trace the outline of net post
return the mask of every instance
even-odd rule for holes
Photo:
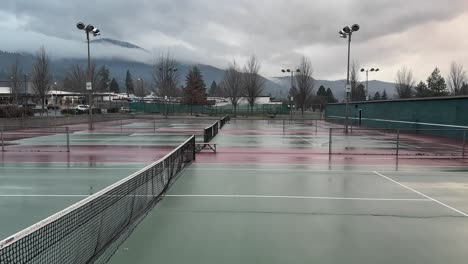
[[[285,131],[285,119],[283,119],[283,134]]]
[[[334,128],[329,128],[329,156],[333,155],[332,154],[332,129]]]
[[[5,151],[4,142],[3,131],[4,133],[4,126],[2,126],[0,130],[0,136],[2,151],[3,152]]]
[[[464,130],[463,137],[462,153],[462,157],[465,157],[465,153],[466,139],[466,132],[468,131]]]
[[[123,133],[123,122],[121,118],[120,120],[120,129],[121,127],[120,132]]]
[[[67,152],[70,152],[70,144],[69,131],[69,127],[66,127],[66,138]]]
[[[196,143],[195,136],[193,136],[192,143],[192,151],[193,159],[191,160],[195,160],[196,158]]]
[[[318,133],[318,119],[315,119],[315,132]]]
[[[156,120],[154,117],[153,122],[153,133],[157,132],[156,131]]]
[[[398,160],[399,156],[399,151],[400,135],[400,131],[401,130],[397,129],[397,133],[396,148],[396,157]]]

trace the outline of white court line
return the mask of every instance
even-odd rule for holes
[[[465,213],[461,211],[442,202],[435,199],[416,190],[403,184],[384,175],[376,171],[372,171],[376,174],[384,178],[401,186],[416,193],[433,201],[450,209],[464,216],[468,217],[468,214]]]
[[[401,198],[403,199],[395,198],[377,198],[355,197],[338,197],[316,196],[284,196],[262,195],[164,195],[167,197],[191,197],[214,198],[267,198],[290,199],[306,199],[329,200],[351,200],[374,201],[431,201],[428,199],[415,199],[407,198],[409,199]]]
[[[132,167],[124,167],[106,168],[102,168],[90,167],[86,168],[68,167],[70,168],[64,167],[54,167],[50,168],[44,167],[36,167],[38,168],[30,167],[4,167],[0,166],[0,170],[5,169],[25,170],[117,170],[122,169],[129,170],[138,169],[142,168],[138,166]]]
[[[333,166],[341,166],[338,164],[321,163],[313,164],[307,164],[293,163],[289,164],[283,163],[276,163],[272,164],[259,164],[265,166],[320,166],[324,167]],[[217,165],[238,166],[245,166],[260,165],[257,163],[210,163],[196,163],[196,166],[213,166]],[[437,166],[424,165],[422,169],[429,168],[466,168],[465,166],[455,165],[442,165],[444,166],[436,165]],[[348,167],[395,167],[395,165],[387,165],[346,165]],[[421,166],[419,165],[400,165],[400,167],[408,168],[409,167],[416,167],[417,171],[421,171]],[[328,155],[322,159],[329,159]],[[64,163],[62,162],[55,162],[57,163]],[[38,162],[31,162],[34,163],[40,163]],[[392,156],[391,159],[395,159]],[[430,159],[424,159],[427,160],[432,160]],[[386,158],[389,159],[391,158]],[[29,162],[24,162],[27,163]]]
[[[262,169],[252,168],[238,168],[240,169],[234,168],[200,168],[196,167],[198,168],[188,168],[184,170],[189,171],[267,171],[288,172],[345,172],[349,173],[350,172],[371,173],[371,172],[366,170],[360,171],[352,170],[354,171],[344,170],[339,170],[317,169],[289,169],[269,168],[271,169],[266,168]],[[240,176],[242,175],[238,175],[236,176]]]
[[[284,196],[262,195],[164,195],[167,197],[190,197],[213,198],[254,198],[259,199],[263,198],[272,199],[296,199],[313,200],[311,199],[320,200],[348,200],[371,201],[431,201],[430,199],[398,198],[378,198],[356,197],[337,197],[315,196]],[[37,194],[3,194],[5,195],[0,195],[0,197],[87,197],[91,195],[85,195],[49,194],[43,194],[45,195]],[[153,197],[153,195],[136,195],[136,197]],[[134,197],[131,195],[120,195],[123,196]]]

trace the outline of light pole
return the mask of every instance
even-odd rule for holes
[[[359,71],[364,72],[365,70],[366,74],[366,101],[370,100],[369,99],[369,95],[368,82],[368,75],[369,71],[372,72],[377,72],[380,70],[377,68],[365,69],[363,68]]]
[[[348,133],[349,113],[349,106],[351,87],[349,78],[350,72],[350,47],[352,35],[352,33],[357,31],[361,28],[358,24],[354,24],[351,28],[348,26],[344,27],[339,33],[341,38],[348,38],[348,45],[347,74],[346,95],[346,102],[345,123],[345,131],[346,135]]]
[[[293,97],[291,93],[292,93],[294,85],[293,86],[294,78],[294,72],[300,73],[300,69],[293,70],[289,69],[282,69],[281,71],[284,73],[289,72],[287,73],[291,73],[291,82],[290,95],[289,100],[290,98],[290,118],[292,121],[292,107]]]
[[[88,58],[88,65],[87,78],[86,89],[88,90],[89,94],[89,130],[93,130],[93,121],[92,114],[93,110],[92,93],[92,82],[91,69],[90,48],[90,38],[89,36],[91,32],[93,36],[99,36],[100,34],[100,30],[91,25],[90,24],[86,26],[84,23],[80,22],[76,25],[79,30],[84,30],[86,33],[87,44]]]
[[[26,74],[24,74],[24,90],[23,105],[24,109],[26,106],[25,106],[27,103],[27,81],[28,75]]]
[[[110,111],[111,107],[111,99],[110,84],[112,82],[108,81],[106,83],[108,90],[109,107],[109,109],[108,111]]]
[[[11,83],[11,94],[15,93],[14,94],[15,98],[14,97],[15,102],[14,102],[17,106],[18,102],[18,86],[17,88],[18,82],[17,76],[15,73],[15,77],[13,76],[10,77]]]
[[[140,102],[144,101],[143,100],[144,92],[143,79],[141,78],[136,79],[138,80],[137,86],[138,92],[138,94],[140,98]]]

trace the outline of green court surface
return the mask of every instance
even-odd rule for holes
[[[171,134],[133,133],[99,133],[78,132],[70,134],[70,146],[95,145],[126,145],[139,146],[143,145],[148,146],[165,146],[172,145],[177,146],[191,135],[187,134],[188,135],[180,134]],[[64,135],[52,135],[48,136],[44,136],[18,140],[10,142],[22,145],[48,145],[55,146],[53,145],[65,146],[67,143],[66,139]]]
[[[0,224],[0,238],[5,238],[81,200],[87,196],[100,190],[142,168],[144,164],[133,163],[129,164],[113,164],[109,163],[92,165],[83,163],[67,164],[66,163],[1,163],[0,168],[0,213],[1,217]]]
[[[322,166],[296,165],[223,164],[214,165],[197,163],[186,169],[165,198],[146,218],[115,254],[109,263],[344,263],[463,263],[468,256],[468,221],[463,211],[468,211],[468,179],[465,172],[458,172],[443,168],[419,171],[414,169],[395,171],[390,167],[349,166],[326,169]],[[373,171],[379,167],[381,171]]]
[[[138,225],[108,262],[113,264],[134,263],[201,263],[360,263],[463,263],[468,257],[468,163],[463,159],[436,160],[410,157],[400,161],[393,154],[397,146],[415,156],[423,150],[428,153],[455,148],[451,142],[417,135],[404,135],[396,141],[395,135],[384,131],[367,131],[345,135],[333,124],[325,122],[290,122],[279,120],[231,120],[211,142],[218,144],[218,152],[204,151],[197,154],[195,162],[185,168],[165,196]],[[0,214],[5,215],[0,226],[0,237],[4,237],[32,224],[118,181],[145,166],[133,163],[49,163],[4,163],[0,168]],[[105,151],[121,151],[131,146],[177,146],[186,140],[190,131],[199,129],[212,121],[201,122],[180,120],[156,122],[134,120],[121,124],[122,132],[104,129],[97,132],[76,131],[70,135],[72,153],[80,155],[81,151],[73,151],[73,147],[112,145],[116,147],[104,147]],[[138,149],[132,154],[138,159],[157,151],[164,152],[167,148],[154,148],[142,153]],[[57,140],[63,135],[47,135],[24,140]],[[332,135],[333,155],[329,155],[331,127],[338,132]],[[163,178],[165,173],[151,170]],[[144,179],[147,171],[138,176]]]

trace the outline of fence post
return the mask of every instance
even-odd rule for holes
[[[329,156],[333,155],[332,154],[332,129],[334,128],[329,128]]]
[[[67,148],[67,152],[70,152],[70,144],[69,131],[69,127],[66,127],[66,140]]]
[[[157,132],[155,131],[156,129],[156,119],[153,119],[153,133]]]
[[[318,121],[319,120],[315,119],[315,126],[316,130],[315,128],[316,131],[314,132],[318,133]]]
[[[4,144],[3,131],[4,133],[4,126],[2,126],[0,131],[0,135],[2,148],[2,152],[3,152],[5,151]]]
[[[466,129],[463,134],[463,142],[462,153],[462,157],[466,156],[465,155],[465,151],[466,139]]]
[[[120,123],[121,133],[123,133],[123,122],[121,118]]]
[[[399,147],[400,135],[400,131],[401,130],[397,129],[397,134],[396,149],[396,156],[397,160],[399,156]]]
[[[285,131],[285,120],[283,118],[283,134]]]

